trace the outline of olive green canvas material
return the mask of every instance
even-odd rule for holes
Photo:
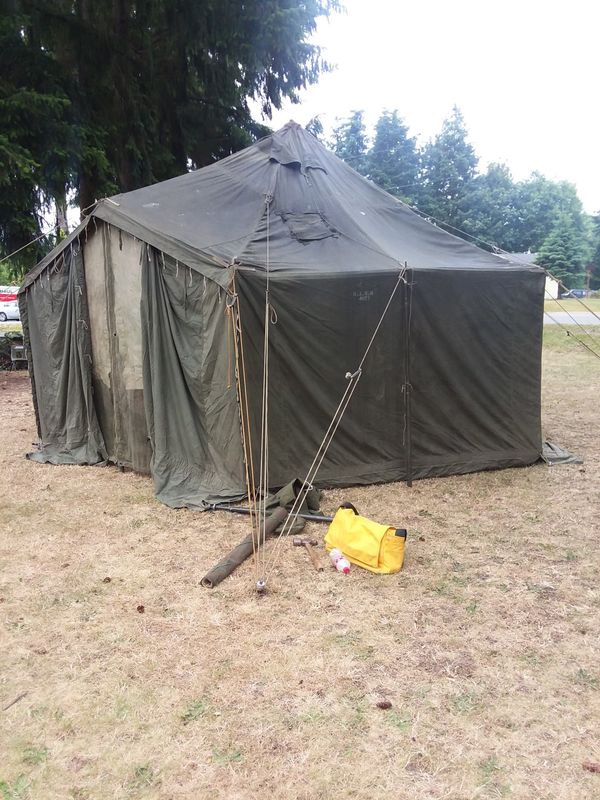
[[[81,248],[77,239],[63,250],[60,258],[52,262],[52,267],[45,270],[31,292],[20,298],[21,317],[26,341],[29,345],[30,371],[40,446],[38,450],[27,455],[32,460],[57,464],[97,464],[106,460],[106,452],[93,401],[91,379],[91,346]]]
[[[356,370],[402,271],[404,279],[395,293],[365,361],[361,378],[316,479],[324,487],[445,475],[533,463],[541,455],[540,374],[545,272],[540,267],[509,261],[443,231],[353,171],[295,123],[212,166],[99,202],[79,228],[26,277],[19,296],[29,354],[40,442],[35,458],[61,463],[97,463],[104,460],[153,475],[157,497],[168,505],[196,507],[243,497],[246,491],[233,336],[244,349],[254,464],[259,463],[266,274],[270,280],[269,486],[280,487],[293,475],[305,475],[347,385],[346,374]],[[231,306],[239,312],[239,330],[233,328]]]

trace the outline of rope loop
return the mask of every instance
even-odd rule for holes
[[[362,374],[362,368],[359,367],[354,373],[348,372],[344,375],[347,380],[352,380],[356,378],[359,378]]]
[[[226,297],[226,308],[231,309],[237,304],[238,300],[238,294],[234,291],[232,292],[227,292]]]

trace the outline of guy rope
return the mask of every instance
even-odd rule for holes
[[[271,196],[266,194],[266,267],[264,313],[263,370],[261,405],[261,432],[259,480],[255,479],[243,342],[243,328],[240,315],[239,300],[234,288],[229,305],[233,316],[235,364],[240,410],[247,491],[250,502],[256,586],[257,593],[263,592],[276,564],[283,538],[291,531],[298,517],[307,494],[311,488],[363,373],[364,364],[401,283],[407,284],[407,263],[399,267],[397,278],[358,365],[354,371],[346,373],[346,386],[290,510],[285,517],[270,554],[266,555],[267,519],[265,499],[269,490],[269,328],[278,321],[271,301],[270,284],[270,210]]]

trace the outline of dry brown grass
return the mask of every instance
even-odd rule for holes
[[[553,330],[545,354],[545,428],[557,441],[585,456],[585,466],[535,467],[418,482],[411,491],[400,484],[327,492],[323,507],[330,512],[345,497],[370,516],[409,527],[406,570],[387,578],[354,569],[349,577],[312,571],[304,552],[286,544],[267,598],[253,593],[254,568],[249,563],[213,592],[199,588],[202,573],[248,531],[245,518],[168,510],[154,499],[149,479],[108,468],[49,467],[27,462],[22,456],[36,436],[26,380],[21,373],[0,376],[0,437],[3,495],[0,548],[0,709],[25,692],[26,696],[0,714],[0,798],[42,800],[267,798],[289,800],[407,798],[516,798],[520,800],[585,800],[600,797],[600,777],[581,765],[600,761],[600,608],[598,399],[600,388],[600,361],[562,342]],[[381,697],[392,701],[389,711],[375,707]]]

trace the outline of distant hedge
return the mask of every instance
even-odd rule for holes
[[[21,332],[8,331],[6,332],[0,332],[0,370],[6,370],[11,369],[13,365],[11,359],[11,346],[14,344],[21,344],[23,341],[23,336]]]

